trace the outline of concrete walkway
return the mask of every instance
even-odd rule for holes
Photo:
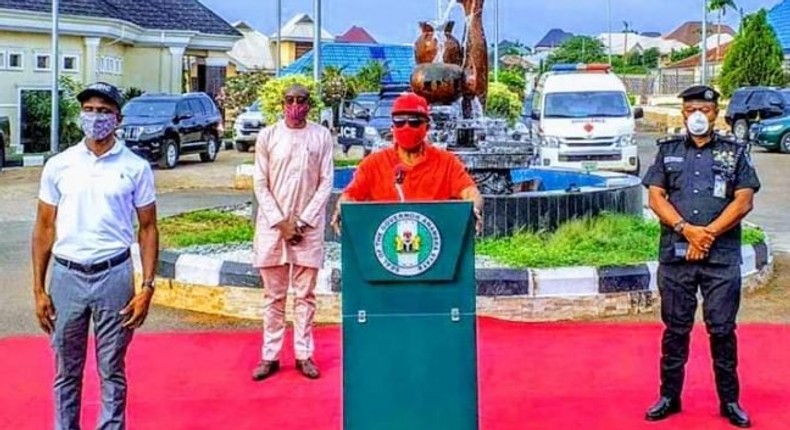
[[[0,337],[18,334],[36,334],[40,332],[34,317],[30,247],[30,239],[35,216],[35,203],[28,198],[13,205],[8,199],[0,200],[0,279]],[[217,190],[192,190],[164,193],[159,195],[159,216],[164,217],[186,211],[241,203],[247,201],[251,198],[248,193],[219,189]],[[167,309],[154,309],[144,330],[172,330],[201,328],[207,325],[213,327],[217,324],[247,328],[258,324],[241,325],[215,318],[206,318],[183,312],[177,312]]]

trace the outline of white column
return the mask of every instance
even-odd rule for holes
[[[93,37],[86,37],[84,40],[85,49],[84,68],[84,83],[89,84],[97,81],[98,56],[98,48],[101,42],[101,38]]]
[[[171,56],[171,69],[170,67],[171,75],[169,81],[169,91],[173,93],[180,94],[182,91],[183,67],[183,59],[185,51],[185,47],[170,47],[169,49]],[[165,83],[169,80],[165,79]]]

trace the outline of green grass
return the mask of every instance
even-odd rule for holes
[[[335,158],[334,163],[335,168],[353,167],[358,166],[361,161],[360,159],[336,159]]]
[[[334,168],[354,167],[358,165],[362,161],[359,159],[334,159]],[[246,160],[241,164],[247,164],[251,165],[255,163],[255,158],[250,159]]]
[[[605,266],[638,264],[647,261],[655,261],[658,256],[658,241],[660,233],[660,226],[657,222],[644,220],[638,217],[608,214],[596,218],[572,221],[562,226],[554,233],[544,233],[522,232],[511,237],[480,240],[476,248],[477,254],[490,257],[496,261],[511,267],[543,268],[573,266]],[[765,236],[762,231],[752,228],[744,228],[743,238],[744,244],[754,244],[764,241]]]
[[[215,210],[201,210],[163,219],[159,222],[161,246],[165,248],[181,248],[195,245],[226,244],[252,242],[254,230],[249,219],[228,213]]]
[[[591,219],[578,220],[567,223],[552,233],[521,232],[511,237],[479,240],[476,247],[477,254],[487,256],[504,265],[519,268],[545,268],[575,266],[605,266],[637,264],[657,259],[660,227],[657,222],[644,220],[633,216],[607,214]],[[161,242],[164,248],[180,248],[198,245],[247,243],[253,240],[254,227],[247,218],[215,210],[202,210],[163,219],[160,223]],[[743,243],[749,245],[765,242],[765,234],[759,229],[747,227],[743,229]]]

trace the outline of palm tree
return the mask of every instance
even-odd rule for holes
[[[720,56],[722,20],[728,9],[738,10],[737,6],[734,0],[709,0],[708,9],[709,11],[718,13],[718,22],[716,59],[719,60]]]

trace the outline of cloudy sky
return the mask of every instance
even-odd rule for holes
[[[595,34],[607,31],[607,0],[500,0],[500,32],[502,38],[521,41],[531,46],[551,28],[557,27],[574,33]],[[438,6],[436,0],[323,0],[324,28],[336,35],[341,34],[352,25],[364,26],[381,42],[392,43],[412,43],[418,34],[417,21],[435,19]],[[623,21],[628,21],[633,29],[640,32],[649,31],[667,32],[685,20],[701,20],[703,0],[612,0],[612,29],[617,32],[623,28]],[[276,0],[200,0],[206,5],[229,21],[244,20],[266,34],[272,34],[276,29]],[[313,0],[283,0],[283,22],[301,11],[313,15]],[[735,0],[748,14],[762,7],[771,8],[780,0]],[[493,37],[493,25],[495,0],[486,0],[485,20],[489,37]],[[738,14],[730,12],[724,21],[737,28]],[[457,22],[460,15],[457,10],[453,14]]]

